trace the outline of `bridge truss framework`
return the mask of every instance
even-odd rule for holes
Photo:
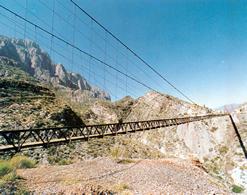
[[[138,131],[142,131],[177,125],[218,117],[228,116],[230,114],[210,114],[210,115],[176,118],[164,119],[129,122],[116,123],[106,124],[92,125],[88,125],[77,127],[57,127],[41,128],[31,129],[9,130],[0,130],[0,152],[4,152],[14,150],[15,152],[19,152],[24,148],[29,148],[38,146],[42,146],[47,147],[54,144],[65,143],[69,143],[78,140],[87,141],[92,138],[101,138],[105,136],[115,136],[121,134],[133,133]]]

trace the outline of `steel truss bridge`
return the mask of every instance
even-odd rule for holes
[[[76,140],[87,141],[92,138],[102,138],[105,136],[114,136],[122,134],[133,133],[140,131],[155,129],[164,127],[175,126],[187,123],[209,119],[219,117],[229,116],[229,114],[208,114],[210,115],[196,116],[190,117],[174,118],[154,120],[139,121],[131,122],[113,123],[109,124],[89,125],[73,127],[55,127],[43,128],[29,129],[7,130],[0,130],[0,152],[13,151],[18,152],[25,148],[30,148],[40,146],[47,147],[51,145],[58,144],[69,143]]]
[[[17,4],[24,9],[20,13],[4,2],[0,4],[0,29],[4,29],[13,30],[14,34],[24,35],[24,39],[34,40],[36,43],[42,42],[42,46],[49,50],[50,57],[54,55],[69,63],[66,65],[71,67],[73,72],[73,66],[87,70],[89,82],[92,74],[100,79],[97,83],[94,77],[95,84],[110,92],[114,87],[116,92],[115,99],[119,99],[118,94],[118,90],[124,91],[125,95],[130,95],[134,97],[140,97],[139,92],[133,94],[136,88],[142,87],[140,91],[153,91],[161,95],[160,90],[152,86],[158,86],[162,83],[155,80],[151,85],[145,82],[137,76],[141,74],[147,78],[159,78],[164,84],[168,85],[189,102],[196,104],[189,96],[171,82],[150,64],[123,42],[78,4],[71,0],[66,4],[53,0],[52,7],[48,4],[40,1],[34,1],[39,5],[44,7],[51,17],[50,23],[34,13],[27,3],[23,8],[22,4]],[[138,131],[142,131],[177,125],[219,117],[228,116],[234,128],[246,158],[247,158],[247,153],[243,142],[231,115],[226,114],[209,114],[201,116],[196,116],[177,118],[114,123],[108,124],[88,125],[73,127],[53,127],[30,129],[0,130],[0,152],[7,152],[11,151],[18,152],[25,148],[30,148],[40,146],[46,147],[56,144],[67,143],[78,140],[87,141],[93,138],[101,138],[105,136],[115,136],[121,134],[133,133]],[[67,38],[60,30],[54,27],[62,25],[72,32],[72,40]],[[73,22],[62,15],[73,17]],[[19,88],[27,88],[23,85],[18,85]],[[34,86],[35,90],[44,91]],[[74,7],[72,12],[69,6]],[[109,87],[104,85],[109,82]],[[17,99],[12,97],[7,100]],[[46,91],[47,95],[53,95]],[[27,96],[24,98],[36,98]],[[131,65],[131,69],[126,65]],[[31,13],[32,18],[28,17]],[[33,17],[37,18],[34,22]],[[113,91],[110,95],[114,96]],[[60,5],[59,11],[57,5]],[[145,67],[149,71],[145,71]]]

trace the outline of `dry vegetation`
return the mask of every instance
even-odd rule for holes
[[[17,174],[17,170],[19,169],[23,169],[34,168],[36,164],[36,162],[24,156],[15,156],[8,160],[1,160],[0,163],[0,193],[3,194],[14,194],[12,193],[19,194],[27,194],[28,192],[25,186],[21,185],[21,183],[22,177],[21,177]]]

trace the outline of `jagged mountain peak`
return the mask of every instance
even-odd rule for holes
[[[58,63],[58,64],[53,63],[51,59],[47,53],[41,49],[39,45],[31,40],[15,39],[3,36],[0,36],[0,57],[6,57],[15,61],[21,66],[20,68],[28,73],[32,76],[41,81],[66,90],[70,90],[77,91],[77,93],[84,93],[85,90],[90,97],[97,98],[101,98],[105,99],[110,100],[110,97],[108,93],[102,90],[97,87],[90,85],[84,77],[80,74],[67,71],[63,64]]]

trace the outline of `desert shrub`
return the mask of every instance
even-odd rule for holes
[[[221,146],[223,147],[219,148],[219,152],[222,154],[226,154],[228,151],[229,150],[227,146]]]
[[[15,170],[12,170],[12,171],[5,175],[1,177],[0,178],[0,190],[1,194],[14,194],[27,195],[31,193],[29,192],[28,192],[24,186],[23,187],[19,181],[20,178],[21,180],[21,177],[17,175]]]
[[[114,191],[118,192],[122,192],[129,189],[129,186],[125,183],[119,183],[113,186]]]
[[[34,160],[32,160],[25,156],[14,156],[10,161],[10,163],[13,167],[23,169],[30,168],[34,168],[36,163]]]
[[[136,161],[132,159],[120,159],[116,162],[120,164],[126,164],[133,163]]]
[[[58,160],[57,159],[57,158],[53,156],[48,156],[47,161],[48,159],[49,164],[53,165],[54,164],[60,161]]]
[[[213,127],[209,130],[212,132],[215,132],[218,128],[217,127]]]
[[[61,165],[66,165],[74,163],[72,162],[73,161],[65,157],[59,156],[48,156],[47,161],[48,159],[49,164],[54,165],[56,164]]]
[[[16,179],[21,178],[16,174],[16,170],[15,172],[14,170],[10,172],[2,177],[1,178],[2,181],[7,182],[14,182]]]
[[[232,188],[232,192],[237,193],[242,193],[244,191],[244,187],[243,189],[242,187],[237,185],[233,185]]]
[[[9,162],[5,161],[1,161],[0,164],[0,177],[1,177],[11,172],[12,170],[13,172],[13,166],[11,166],[11,164]]]
[[[115,146],[110,149],[110,154],[114,159],[118,159],[121,155],[122,151],[121,153],[121,148],[119,146]]]
[[[72,161],[68,159],[63,159],[59,161],[58,164],[59,165],[67,165],[72,163]]]
[[[244,166],[244,165],[239,168],[242,170],[247,170],[247,166]]]

